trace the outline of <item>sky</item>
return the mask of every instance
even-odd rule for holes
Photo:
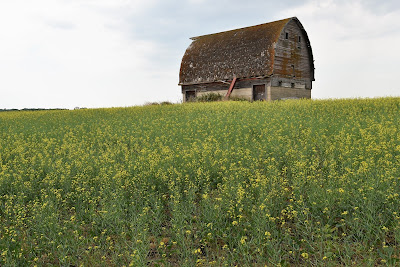
[[[315,60],[315,80],[312,91],[312,99],[341,98],[366,98],[390,96],[400,96],[400,86],[397,80],[400,58],[400,27],[398,21],[400,14],[400,0],[282,0],[278,1],[264,0],[114,0],[0,0],[0,108],[26,108],[125,107],[160,101],[182,102],[182,94],[178,84],[180,63],[186,49],[191,43],[190,37],[250,26],[296,16],[302,23],[309,36]]]

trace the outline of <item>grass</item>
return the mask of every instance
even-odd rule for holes
[[[0,114],[0,266],[123,266],[260,266],[319,265],[326,266],[349,265],[367,266],[400,264],[400,98],[346,100],[303,100],[299,101],[194,103],[175,105],[151,105],[142,107],[64,111],[6,112]]]

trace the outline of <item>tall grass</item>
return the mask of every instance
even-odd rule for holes
[[[364,100],[346,100],[262,102],[225,102],[66,111],[9,112],[0,114],[0,266],[54,265],[69,266],[156,266],[208,266],[345,265],[372,266],[382,264],[397,265],[400,257],[400,98],[384,98]]]

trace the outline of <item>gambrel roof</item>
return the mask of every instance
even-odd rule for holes
[[[287,23],[293,19],[297,22],[306,37],[306,41],[310,50],[312,69],[314,69],[311,49],[306,32],[297,18],[294,17],[286,19],[258,25],[249,27],[201,36],[191,38],[193,41],[184,54],[181,64],[179,84],[181,85],[196,84],[232,80],[235,75],[238,78],[261,77],[266,77],[273,74],[274,65],[275,47],[281,33]]]

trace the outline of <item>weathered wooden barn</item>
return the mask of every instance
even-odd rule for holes
[[[273,100],[293,98],[311,98],[312,81],[314,81],[314,61],[309,38],[303,26],[296,17],[286,19],[254,26],[191,38],[193,41],[187,49],[181,63],[179,83],[182,87],[183,99],[187,101],[194,97],[211,92],[221,94],[226,98],[233,97],[251,100]]]

